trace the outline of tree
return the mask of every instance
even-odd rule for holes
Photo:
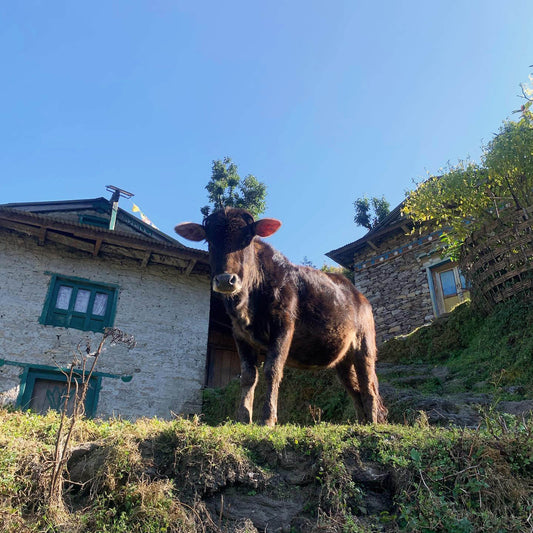
[[[211,205],[204,206],[201,211],[204,216],[208,216],[213,210],[220,209],[226,207],[235,207],[247,209],[255,218],[264,212],[266,208],[266,185],[250,174],[243,179],[238,175],[238,167],[228,156],[221,160],[213,161],[211,178],[206,187],[208,194],[208,199]]]
[[[354,222],[359,226],[364,227],[370,230],[377,226],[390,212],[390,203],[382,196],[381,198],[373,197],[369,199],[365,196],[356,199],[354,203],[355,211]]]
[[[444,229],[443,240],[448,247],[448,254],[457,260],[464,239],[487,222],[499,218],[500,210],[511,207],[520,210],[533,205],[533,121],[528,106],[519,121],[505,121],[499,132],[483,149],[481,164],[461,160],[456,166],[449,166],[442,176],[432,176],[420,184],[409,194],[402,211],[415,222],[420,224],[430,222]]]

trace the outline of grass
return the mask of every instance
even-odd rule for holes
[[[77,445],[93,442],[93,452],[78,460],[69,462],[70,479],[65,482],[68,513],[63,523],[56,523],[45,513],[44,498],[58,417],[53,413],[43,416],[0,409],[0,527],[1,531],[146,532],[246,531],[246,527],[215,512],[211,502],[232,493],[251,499],[264,495],[281,502],[293,499],[306,502],[291,522],[292,531],[403,531],[416,532],[524,531],[531,527],[533,480],[533,423],[516,420],[492,424],[492,431],[475,431],[452,428],[430,428],[422,417],[414,426],[397,425],[367,426],[321,423],[308,427],[290,424],[271,428],[228,423],[212,428],[198,419],[165,421],[148,419],[132,423],[121,421],[80,421],[74,440]],[[361,472],[369,468],[387,478],[379,487],[368,484]],[[376,510],[368,507],[368,498],[377,492],[388,497],[386,507]],[[296,471],[300,476],[297,482],[286,476]]]
[[[494,392],[495,386],[503,389],[511,387],[516,391],[507,395],[519,398],[533,398],[533,368],[531,364],[533,353],[533,305],[525,298],[499,304],[490,315],[486,315],[472,308],[470,303],[461,304],[448,316],[438,320],[431,325],[417,329],[409,335],[390,340],[380,349],[380,360],[385,362],[402,363],[426,363],[446,366],[456,379],[456,392],[471,390],[475,384],[478,391]]]

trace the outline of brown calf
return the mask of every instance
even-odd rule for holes
[[[175,227],[176,232],[183,237],[195,241],[208,240],[213,290],[223,295],[226,309],[232,321],[233,332],[241,362],[241,402],[238,418],[243,422],[251,423],[254,393],[258,377],[258,352],[266,352],[264,369],[267,386],[267,395],[262,418],[264,424],[271,426],[277,422],[278,392],[285,364],[301,368],[334,367],[339,378],[353,399],[358,419],[366,423],[386,421],[387,411],[380,398],[375,367],[377,353],[373,315],[369,301],[342,275],[325,273],[312,268],[292,264],[279,252],[257,237],[269,237],[282,225],[278,220],[267,218],[255,221],[250,213],[242,209],[228,208],[216,211],[206,218],[203,224],[183,223]]]

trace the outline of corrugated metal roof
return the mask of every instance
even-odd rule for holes
[[[106,237],[113,239],[119,238],[126,244],[133,245],[137,243],[143,243],[157,250],[173,252],[179,254],[180,251],[186,256],[194,257],[204,263],[208,263],[208,253],[202,250],[188,247],[162,232],[146,224],[134,216],[119,208],[120,219],[126,223],[130,222],[134,231],[136,226],[144,227],[150,232],[130,231],[110,230],[106,228],[77,222],[67,217],[61,216],[59,212],[76,211],[87,209],[93,209],[99,206],[110,206],[109,201],[104,198],[95,199],[52,202],[5,204],[0,205],[0,217],[21,219],[26,223],[58,230],[69,230],[75,233],[81,230],[95,237],[101,236],[105,241]]]

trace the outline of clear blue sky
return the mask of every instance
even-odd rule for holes
[[[480,148],[520,104],[518,83],[526,81],[533,62],[533,0],[336,1],[298,0],[281,2],[227,1],[128,0],[80,2],[46,0],[0,1],[0,203],[90,198],[108,195],[104,185],[112,184],[135,193],[134,200],[161,230],[173,235],[174,224],[187,220],[200,221],[213,159],[232,156],[242,176],[251,173],[268,185],[266,216],[282,219],[284,225],[270,241],[296,263],[306,256],[320,267],[325,260],[324,253],[361,237],[365,232],[353,224],[353,202],[356,197],[385,195],[393,207],[401,201],[413,182],[466,155],[479,160]],[[131,209],[131,203],[122,199],[121,207]]]

